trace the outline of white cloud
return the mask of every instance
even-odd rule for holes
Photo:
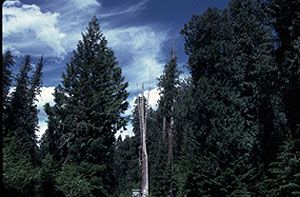
[[[80,9],[87,8],[92,6],[101,7],[101,3],[96,0],[72,0],[72,2],[74,2],[76,6]]]
[[[147,26],[141,26],[137,27],[124,27],[114,28],[104,32],[104,34],[107,38],[109,46],[115,51],[118,60],[124,60],[124,56],[127,62],[120,62],[120,65],[127,80],[130,81],[128,91],[131,92],[139,92],[143,83],[146,89],[150,89],[150,91],[146,90],[145,89],[144,94],[148,99],[148,91],[149,93],[149,104],[153,109],[157,109],[157,102],[160,97],[158,88],[156,87],[157,81],[156,79],[161,75],[166,58],[162,49],[164,42],[168,40],[168,33],[161,29],[157,31],[155,27]],[[120,134],[124,140],[126,135],[130,136],[134,135],[132,131],[133,127],[130,121],[127,126],[127,130],[116,134],[117,138]],[[129,100],[129,107],[125,113],[126,116],[131,115],[135,106],[134,102],[138,96],[136,95]]]
[[[126,62],[121,62],[122,69],[124,74],[130,82],[129,86],[128,91],[132,91],[141,88],[142,83],[144,83],[146,88],[155,86],[157,82],[156,78],[160,76],[162,72],[165,58],[162,50],[162,46],[167,39],[168,41],[167,32],[162,30],[156,31],[154,27],[146,26],[142,26],[138,27],[123,27],[111,29],[103,33],[107,37],[109,45],[115,51],[118,60],[122,60],[126,59]]]
[[[149,90],[145,90],[143,93],[144,96],[147,100],[149,107],[150,107],[155,110],[156,110],[158,106],[158,102],[160,98],[160,91],[157,87]],[[137,94],[139,95],[132,98],[133,99],[129,101],[129,109],[126,111],[128,115],[132,112],[135,106],[135,103],[134,103],[138,96],[142,96],[140,95],[142,94]]]
[[[46,120],[41,120],[43,121],[39,121],[38,128],[39,126],[38,132],[37,130],[36,135],[39,142],[40,140],[48,127]]]
[[[143,8],[144,6],[149,0],[144,0],[139,3],[135,5],[133,5],[129,7],[128,8],[115,10],[104,14],[101,14],[100,17],[103,18],[114,16],[121,15],[129,13],[132,13],[137,11]]]
[[[37,133],[36,134],[38,138],[39,141],[47,128],[47,123],[46,121],[48,117],[47,116],[44,110],[44,108],[43,106],[47,103],[49,103],[51,106],[54,105],[54,97],[53,95],[55,87],[43,87],[42,86],[40,95],[36,95],[37,101],[36,100],[37,108],[39,111],[38,118],[39,116],[39,123],[38,125],[39,129]]]
[[[35,97],[39,100],[35,103],[37,103],[37,108],[39,109],[43,109],[43,107],[46,103],[50,103],[50,105],[53,105],[54,103],[54,97],[53,95],[55,87],[43,87],[42,86],[40,95],[38,95]]]
[[[158,101],[160,98],[160,92],[158,88],[153,88],[155,89],[147,90],[144,92],[145,97],[149,100],[148,101],[149,106],[153,108],[153,109],[157,109],[158,105]]]
[[[3,5],[3,47],[8,48],[8,43],[12,49],[13,48],[23,54],[54,56],[62,57],[66,54],[74,49],[79,39],[81,39],[81,32],[84,32],[88,21],[96,14],[100,18],[112,16],[117,16],[130,13],[134,13],[145,8],[145,4],[150,0],[142,0],[138,3],[130,6],[111,10],[107,10],[104,8],[99,0],[63,0],[51,3],[50,9],[55,8],[52,12],[42,10],[38,5],[32,4],[25,4],[18,0],[12,0],[10,1],[5,1]],[[127,28],[112,28],[110,32],[117,31],[123,35],[127,29],[131,35],[135,31],[142,31],[144,32],[142,36],[145,37],[146,28],[150,29],[150,37],[153,37],[151,27],[131,27]],[[105,21],[101,21],[101,27],[108,29],[112,22]],[[120,42],[127,40],[126,35]],[[161,37],[162,33],[155,34]],[[80,10],[84,8],[84,12]]]
[[[11,52],[13,56],[21,56],[20,50],[19,52],[16,48],[9,44],[4,45],[3,43],[2,48],[2,49],[4,52],[9,51]]]
[[[53,94],[55,90],[55,87],[41,87],[41,93],[38,95],[36,95],[36,99],[35,104],[37,105],[37,109],[41,111],[43,110],[43,106],[47,103],[49,103],[51,106],[54,105],[54,98]],[[15,87],[11,87],[9,90],[9,95],[10,95],[14,92],[16,88]]]
[[[158,88],[157,87],[149,90],[145,90],[143,93],[147,100],[148,100],[148,104],[152,109],[156,110],[158,106],[158,102],[160,98],[160,92]],[[120,134],[122,137],[123,140],[127,135],[131,137],[132,136],[134,135],[133,131],[133,127],[131,122],[129,122],[126,127],[128,129],[117,132],[116,136],[117,138]],[[128,101],[129,105],[128,109],[125,111],[125,115],[127,116],[131,115],[135,107],[136,106],[135,101],[137,98],[137,96],[134,96]]]
[[[10,37],[17,36],[17,35],[21,37],[24,44],[28,38],[35,40],[35,42],[41,42],[51,48],[53,54],[60,56],[64,55],[66,52],[63,46],[63,41],[66,35],[58,29],[57,25],[60,14],[56,13],[46,12],[43,13],[37,5],[33,4],[24,4],[16,0],[11,1],[5,1],[3,5],[3,16],[2,14],[3,22],[3,34],[4,40]],[[10,44],[13,48],[15,43],[13,41]],[[42,54],[46,52],[41,51]]]
[[[120,134],[123,140],[124,140],[126,136],[132,137],[133,135],[134,137],[133,129],[133,125],[129,122],[126,127],[127,130],[122,130],[124,129],[117,131],[117,133],[115,135],[116,140],[119,136]]]

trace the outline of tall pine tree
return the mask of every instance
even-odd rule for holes
[[[5,102],[7,94],[8,94],[10,86],[11,86],[12,77],[11,70],[11,66],[14,65],[14,60],[12,55],[10,51],[6,51],[2,56],[2,71],[3,75],[2,82],[3,86],[2,93],[2,99],[3,103]]]
[[[300,123],[300,54],[299,44],[300,40],[300,1],[298,0],[289,1],[285,0],[273,0],[271,4],[271,12],[273,19],[273,25],[277,34],[278,45],[276,52],[276,62],[279,69],[279,76],[281,80],[281,83],[277,84],[280,88],[282,95],[288,122],[291,133],[289,134],[295,137],[299,138],[300,134],[296,131],[299,127]]]
[[[35,102],[36,97],[40,90],[41,84],[43,61],[42,57],[36,65],[36,68],[31,79],[29,75],[32,67],[29,56],[25,56],[23,65],[21,66],[19,74],[16,81],[16,87],[9,100],[7,108],[7,116],[5,120],[5,130],[7,130],[7,134],[4,139],[4,146],[3,150],[4,158],[4,181],[7,191],[5,189],[6,195],[30,195],[34,193],[37,178],[37,152],[38,150],[36,136],[37,124],[38,126],[37,108]]]
[[[167,147],[167,153],[166,157],[169,164],[165,167],[167,171],[166,175],[168,180],[166,188],[168,190],[167,192],[170,196],[174,196],[174,192],[175,188],[173,177],[174,165],[174,159],[175,137],[175,109],[176,97],[178,93],[179,77],[179,72],[177,68],[177,59],[175,55],[175,49],[173,49],[169,62],[165,65],[163,73],[159,80],[158,86],[160,90],[160,94],[159,107],[158,111],[161,113],[162,119],[162,135],[160,147],[157,157],[161,157],[164,151],[161,151],[162,148]]]
[[[57,187],[68,196],[107,196],[114,192],[115,186],[115,179],[112,175],[114,150],[115,132],[125,126],[126,120],[121,114],[127,109],[127,105],[126,99],[128,95],[126,91],[127,84],[122,76],[121,68],[118,65],[116,59],[112,50],[107,47],[107,42],[100,30],[96,16],[88,23],[87,32],[82,35],[82,40],[78,42],[77,48],[74,52],[73,57],[67,66],[66,71],[63,75],[62,84],[56,88],[55,98],[57,102],[52,108],[48,106],[49,118],[49,127],[43,139],[48,140],[47,148],[54,147],[53,144],[59,144],[60,160],[63,164],[62,169],[57,178]],[[83,180],[82,187],[77,188],[77,181]]]

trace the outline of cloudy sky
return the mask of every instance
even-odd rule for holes
[[[150,103],[155,106],[158,95],[156,87],[156,78],[160,76],[164,65],[170,55],[171,48],[175,44],[178,58],[179,69],[183,71],[185,76],[189,73],[186,68],[187,57],[184,53],[183,40],[179,33],[185,23],[190,19],[193,14],[200,14],[209,7],[218,7],[222,8],[226,6],[228,0],[46,0],[4,1],[2,18],[3,24],[3,51],[11,50],[16,57],[17,63],[12,71],[17,74],[23,55],[31,55],[34,62],[43,54],[45,61],[42,92],[39,98],[38,107],[40,111],[39,116],[40,136],[47,127],[47,117],[43,110],[44,103],[53,101],[52,93],[55,86],[59,85],[66,63],[70,60],[72,53],[81,37],[89,20],[95,15],[99,20],[101,28],[108,41],[108,45],[114,50],[118,61],[129,84],[128,90],[130,94],[128,101],[131,106],[126,113],[129,114],[132,108],[133,99],[138,94],[142,83],[146,83],[146,88],[150,90]],[[125,134],[130,134],[131,126],[129,124]]]

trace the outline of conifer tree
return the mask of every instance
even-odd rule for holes
[[[7,189],[7,195],[12,195],[16,192],[16,195],[30,195],[34,192],[37,179],[37,155],[36,132],[38,121],[37,113],[38,113],[35,102],[35,99],[39,91],[41,84],[43,62],[42,58],[36,65],[36,69],[31,79],[29,76],[31,68],[30,58],[29,56],[25,56],[23,65],[21,66],[19,75],[16,80],[16,87],[9,101],[7,109],[7,117],[5,120],[5,127],[7,131],[7,134],[4,139],[4,175],[5,185]],[[19,171],[24,173],[18,174]]]
[[[127,135],[124,140],[122,140],[120,135],[116,143],[115,157],[114,158],[115,168],[114,170],[116,174],[118,184],[118,188],[117,189],[114,193],[115,196],[125,197],[131,195],[131,189],[138,189],[140,186],[140,176],[141,172],[139,165],[139,158],[138,149],[140,141],[138,137],[139,136],[128,137]]]
[[[282,94],[283,100],[285,107],[285,111],[290,131],[291,131],[290,135],[297,138],[300,136],[298,132],[296,132],[299,127],[300,121],[300,92],[300,51],[299,47],[300,33],[300,2],[297,0],[290,1],[284,0],[273,0],[271,4],[271,14],[273,18],[272,22],[277,34],[276,64],[279,68],[280,83],[277,83],[277,87],[278,85]]]
[[[27,153],[27,154],[31,155],[31,160],[34,161],[37,153],[36,136],[35,132],[37,128],[38,123],[37,110],[35,102],[36,96],[40,92],[42,72],[43,63],[43,59],[41,58],[39,63],[37,63],[35,71],[31,79],[29,78],[29,74],[31,67],[30,57],[26,56],[24,59],[24,62],[17,77],[16,88],[11,97],[8,108],[8,116],[6,120],[7,128],[10,137],[15,136],[18,140],[20,144],[20,150]]]
[[[299,163],[299,138],[300,129],[299,125],[300,121],[299,117],[300,105],[300,88],[299,84],[300,80],[300,59],[299,42],[300,28],[299,24],[300,8],[300,1],[283,1],[273,0],[271,3],[270,8],[272,19],[272,23],[277,34],[275,57],[278,70],[278,79],[276,84],[280,93],[284,113],[287,120],[287,125],[288,129],[283,130],[282,144],[275,160],[270,165],[268,171],[268,175],[265,181],[267,188],[268,194],[272,196],[296,196],[300,194]],[[277,114],[283,114],[282,112]]]
[[[174,156],[174,152],[175,140],[174,142],[175,134],[175,122],[174,117],[176,97],[178,93],[177,89],[179,84],[179,72],[177,68],[177,59],[175,55],[175,49],[173,49],[169,62],[165,65],[163,73],[159,80],[158,86],[160,90],[159,111],[163,117],[162,124],[162,137],[159,143],[161,143],[159,151],[157,154],[160,156],[165,152],[160,150],[160,149],[164,148],[167,144],[167,155],[166,155],[168,163],[167,167],[165,169],[167,173],[166,174],[168,181],[170,185],[166,186],[168,190],[169,195],[174,196],[174,192],[173,179]],[[161,185],[161,183],[158,184]]]
[[[272,54],[273,50],[273,46],[270,26],[267,24],[263,1],[258,0],[254,1],[244,1],[232,0],[229,6],[233,37],[232,41],[235,47],[234,52],[233,65],[232,67],[237,77],[232,82],[238,85],[237,89],[240,93],[239,101],[243,105],[241,114],[250,125],[251,130],[254,131],[259,139],[259,147],[265,168],[265,170],[271,160],[275,158],[280,137],[280,133],[281,128],[276,128],[274,124],[274,109],[280,101],[276,101],[273,97],[276,98],[277,94],[276,86],[273,85],[277,79],[276,74],[277,70]],[[259,155],[260,153],[257,152],[253,154]],[[269,140],[271,137],[273,140]]]
[[[27,56],[24,58],[24,62],[20,69],[20,72],[16,80],[16,88],[14,92],[12,94],[10,103],[8,109],[8,116],[6,120],[5,121],[7,124],[7,128],[10,132],[10,136],[16,135],[20,135],[20,139],[22,139],[22,137],[26,134],[21,134],[23,129],[26,124],[26,118],[28,107],[28,99],[29,85],[30,83],[28,74],[31,69],[30,62],[30,58],[31,57]]]
[[[6,51],[2,56],[2,67],[3,79],[2,78],[3,87],[2,98],[3,104],[6,99],[6,97],[9,91],[9,89],[11,85],[12,77],[11,70],[11,66],[14,65],[14,60],[12,55],[10,51]]]
[[[61,86],[59,84],[55,89],[54,94],[53,92],[54,100],[55,105],[51,107],[49,103],[45,103],[44,109],[46,113],[48,116],[48,127],[45,133],[42,137],[41,144],[41,154],[42,158],[45,158],[47,154],[50,154],[55,162],[59,164],[63,163],[63,158],[65,158],[65,152],[66,152],[62,145],[64,145],[62,141],[63,139],[63,133],[58,130],[62,128],[60,124],[66,114],[66,109],[65,111],[63,107],[66,100],[66,98],[60,90],[61,90]]]
[[[233,126],[239,127],[238,123],[241,122],[238,112],[235,112],[233,101],[234,95],[227,79],[230,75],[226,67],[229,59],[228,55],[231,49],[229,44],[230,38],[230,33],[226,17],[226,13],[216,9],[209,9],[200,16],[194,16],[182,31],[186,41],[186,52],[190,55],[189,60],[189,65],[191,69],[192,80],[192,84],[188,99],[189,103],[186,109],[180,109],[188,112],[188,116],[184,132],[184,140],[182,158],[183,156],[182,169],[188,169],[183,175],[185,178],[185,183],[179,187],[186,190],[181,192],[187,196],[200,195],[224,195],[221,184],[214,173],[214,169],[220,169],[220,172],[224,171],[234,158],[232,146],[244,149],[246,142],[241,140],[244,137],[239,128]],[[213,162],[210,155],[216,155]],[[207,186],[207,182],[213,182],[213,185]],[[211,161],[209,165],[205,161]],[[208,171],[208,175],[203,173]],[[201,183],[205,185],[196,185]]]
[[[177,101],[175,106],[176,122],[176,130],[181,132],[177,134],[178,149],[179,147],[178,156],[179,160],[177,165],[175,168],[176,174],[176,180],[178,183],[178,193],[177,191],[178,196],[182,196],[187,195],[188,186],[187,181],[187,177],[193,174],[197,174],[193,170],[192,165],[198,158],[196,154],[199,150],[196,148],[200,146],[200,142],[195,139],[196,135],[195,130],[196,122],[194,118],[195,107],[193,93],[194,89],[193,84],[189,78],[188,80],[180,84],[178,92]]]
[[[3,86],[2,87],[2,114],[3,114],[1,118],[2,118],[1,121],[3,122],[2,126],[3,124],[2,130],[3,128],[2,134],[3,138],[7,136],[7,129],[5,126],[5,121],[7,118],[7,113],[8,97],[9,89],[11,85],[12,78],[11,69],[10,67],[14,64],[14,60],[12,55],[10,51],[7,51],[6,53],[2,55],[2,77],[3,75],[2,82]]]
[[[38,101],[36,97],[40,96],[42,84],[42,79],[43,75],[42,70],[44,65],[43,58],[44,57],[41,57],[35,67],[35,70],[30,81],[30,86],[28,95],[30,100],[29,107],[29,111],[28,120],[27,122],[32,129],[33,127],[33,131],[28,134],[30,139],[29,140],[29,144],[30,142],[29,148],[31,155],[31,157],[35,165],[37,163],[39,159],[39,155],[37,143],[37,138],[36,133],[38,130],[38,111],[36,102]]]
[[[268,189],[266,193],[267,193],[271,196],[296,196],[300,195],[300,150],[299,152],[300,143],[299,139],[287,139],[281,147],[281,151],[278,155],[275,161],[270,164],[269,172],[270,172],[269,178],[265,181]]]
[[[55,98],[58,103],[48,109],[51,126],[47,131],[44,138],[50,141],[46,145],[53,148],[53,144],[59,144],[60,160],[63,163],[62,170],[56,178],[58,182],[60,190],[66,194],[74,196],[79,195],[108,196],[115,190],[115,180],[111,173],[113,169],[114,141],[115,141],[114,134],[125,125],[126,119],[120,115],[127,109],[127,104],[126,99],[128,95],[126,91],[127,83],[124,82],[124,78],[115,58],[112,50],[107,47],[107,42],[100,30],[97,19],[95,17],[88,23],[87,32],[82,35],[82,40],[78,42],[77,48],[74,52],[73,57],[67,66],[66,71],[63,75],[62,84],[56,88]],[[80,194],[79,188],[72,188],[77,184],[66,176],[74,176],[74,181],[79,180],[83,177],[85,181],[82,189],[85,194]]]
[[[158,110],[154,110],[150,107],[147,112],[147,142],[146,140],[147,145],[149,170],[149,185],[150,195],[155,196],[154,194],[160,193],[163,187],[165,189],[164,193],[166,193],[169,185],[167,181],[168,179],[165,172],[167,165],[167,146],[162,136],[162,130],[163,126],[162,117]]]
[[[67,147],[64,145],[63,138],[63,134],[61,131],[62,127],[61,123],[67,112],[63,108],[66,98],[61,91],[60,93],[61,86],[59,85],[55,89],[53,94],[54,98],[54,106],[51,107],[48,102],[44,107],[45,112],[48,116],[48,127],[42,137],[41,141],[40,150],[40,154],[42,159],[41,174],[40,178],[41,192],[44,197],[56,195],[57,196],[63,196],[63,192],[58,190],[56,186],[56,178],[66,155],[66,151]]]
[[[198,194],[215,196],[220,195],[231,195],[241,193],[252,195],[257,191],[258,185],[254,185],[247,181],[255,177],[259,174],[260,162],[247,164],[256,156],[261,153],[271,157],[275,155],[268,152],[277,145],[275,140],[275,144],[267,144],[266,140],[259,137],[272,136],[274,131],[273,118],[273,110],[270,106],[273,90],[271,84],[264,81],[272,78],[274,70],[271,53],[272,45],[268,29],[265,25],[262,1],[239,1],[231,0],[228,10],[222,11],[215,9],[210,9],[200,16],[194,16],[182,31],[186,41],[185,49],[188,54],[194,88],[192,92],[194,110],[190,113],[194,114],[190,127],[186,129],[186,142],[197,142],[195,143],[185,143],[195,149],[191,154],[196,160],[190,164],[192,169],[187,175],[185,188],[189,197]],[[268,118],[261,117],[255,106],[268,107],[260,111]],[[261,148],[258,152],[254,151],[257,146]],[[191,150],[185,145],[183,150]],[[198,181],[201,185],[192,185]],[[223,185],[225,180],[227,186]],[[217,168],[219,172],[215,174]]]
[[[157,143],[155,145],[157,146],[157,150],[155,151],[156,152],[152,151],[153,154],[156,154],[152,156],[155,157],[155,160],[149,160],[152,161],[151,166],[151,181],[151,185],[150,189],[151,193],[151,196],[166,196],[170,195],[170,190],[171,176],[172,174],[170,173],[171,169],[169,169],[167,155],[168,151],[167,153],[168,148],[162,139]]]

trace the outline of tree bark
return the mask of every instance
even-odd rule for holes
[[[140,125],[141,138],[142,152],[142,159],[141,157],[142,165],[142,174],[141,193],[142,197],[148,197],[149,193],[149,184],[148,165],[148,158],[146,144],[146,120],[145,115],[146,117],[145,108],[145,103],[143,95],[139,99],[139,106],[138,106]]]

